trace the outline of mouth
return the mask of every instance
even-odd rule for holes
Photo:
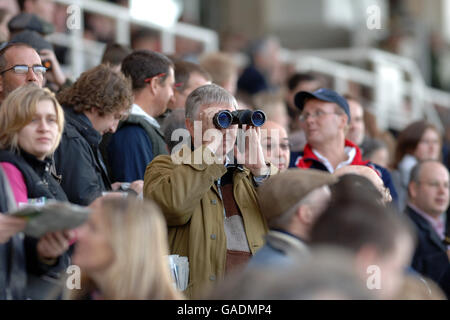
[[[52,140],[50,138],[42,137],[37,139],[36,140],[40,143],[48,143]]]

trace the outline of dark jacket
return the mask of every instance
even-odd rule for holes
[[[116,133],[112,135],[107,148],[108,159],[111,170],[111,176],[114,182],[131,182],[137,180],[143,180],[145,171],[148,164],[158,155],[167,155],[168,153],[163,134],[160,130],[151,124],[142,116],[132,114],[125,121],[120,124]]]
[[[270,86],[265,77],[261,72],[252,65],[246,67],[242,73],[238,80],[237,85],[238,90],[246,93],[250,95],[253,95],[263,91],[267,91],[271,89]]]
[[[358,146],[354,144],[350,141],[346,139],[345,144],[346,147],[352,147],[356,149],[356,153],[351,165],[359,165],[368,166],[374,169],[379,175],[383,181],[384,184],[390,191],[393,203],[397,204],[398,196],[394,185],[392,179],[390,172],[386,169],[369,161],[363,161],[362,158],[361,152]],[[316,169],[324,171],[328,171],[326,167],[316,156],[312,151],[312,147],[308,144],[306,144],[302,156],[299,156],[295,161],[295,166],[300,168],[307,169]]]
[[[82,113],[78,114],[73,111],[73,109],[64,107],[66,123],[60,144],[54,155],[57,174],[61,176],[61,185],[67,195],[70,202],[80,205],[88,205],[95,199],[101,195],[103,191],[107,191],[111,189],[111,185],[106,168],[99,149],[99,144],[102,137],[93,127],[89,119]]]
[[[447,296],[447,298],[450,298],[450,262],[447,253],[447,247],[440,238],[428,221],[418,214],[414,209],[409,206],[407,206],[405,211],[416,227],[418,239],[418,243],[413,257],[412,266],[415,270],[438,283]]]
[[[15,235],[6,243],[0,246],[0,299],[25,299],[30,297],[29,293],[33,291],[34,293],[38,292],[43,284],[37,279],[41,276],[57,277],[59,272],[69,265],[69,259],[67,254],[62,255],[57,261],[55,265],[51,266],[43,263],[38,259],[37,248],[38,239],[26,236],[21,233]],[[0,162],[8,162],[14,165],[22,173],[27,188],[28,198],[38,198],[43,197],[65,201],[67,198],[56,180],[50,172],[51,160],[47,159],[43,161],[37,159],[33,156],[21,150],[21,157],[7,150],[0,150]],[[0,185],[0,211],[5,213],[15,209],[15,200],[8,190],[9,186],[5,180]],[[37,289],[30,285],[30,281],[31,277],[29,275],[35,276],[34,284],[37,284]],[[39,293],[36,294],[33,298],[39,298]],[[26,289],[28,281],[28,294]]]

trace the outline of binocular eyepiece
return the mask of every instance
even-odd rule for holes
[[[266,120],[266,116],[264,112],[260,110],[253,111],[249,110],[237,110],[231,112],[227,110],[223,110],[215,114],[213,120],[214,125],[219,129],[226,129],[232,125],[236,124],[245,125],[250,125],[255,127],[259,127],[263,125]]]

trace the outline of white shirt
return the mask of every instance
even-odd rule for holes
[[[344,161],[338,164],[336,168],[336,170],[340,168],[351,164],[353,161],[356,154],[356,149],[353,147],[348,146],[344,148],[344,151],[348,158]],[[313,152],[316,156],[324,165],[330,173],[333,173],[335,170],[331,164],[328,160],[328,159],[321,155],[317,150],[313,149],[312,150]]]
[[[131,114],[136,115],[143,116],[150,124],[159,129],[160,127],[160,126],[156,119],[151,116],[144,111],[139,105],[135,104],[133,104],[131,110]]]

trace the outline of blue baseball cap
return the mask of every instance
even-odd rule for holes
[[[294,98],[295,105],[302,111],[307,100],[312,99],[317,99],[322,101],[335,103],[342,108],[348,117],[348,123],[351,119],[349,106],[345,98],[340,95],[334,91],[326,88],[321,88],[311,93],[311,92],[302,91],[297,93]]]

